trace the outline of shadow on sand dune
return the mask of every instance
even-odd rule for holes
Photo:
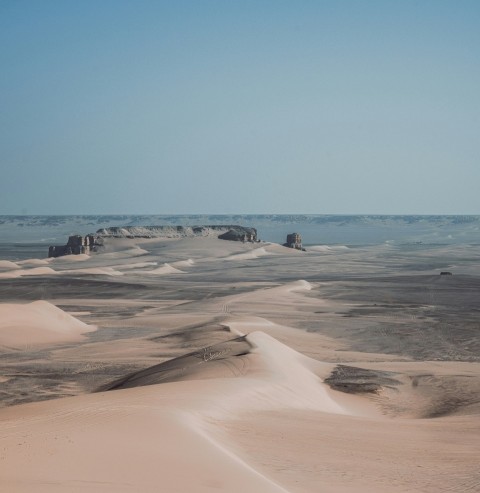
[[[247,340],[245,335],[234,339],[210,346],[201,349],[131,374],[120,378],[108,384],[102,386],[96,391],[98,392],[144,386],[186,380],[239,376],[245,373],[247,367],[246,360],[239,357],[249,354],[253,347]]]

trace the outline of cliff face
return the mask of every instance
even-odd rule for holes
[[[241,241],[246,237],[250,241],[257,241],[257,232],[255,228],[251,228],[235,225],[208,225],[206,226],[155,226],[133,227],[114,227],[99,229],[96,234],[97,237],[107,238],[111,237],[116,238],[172,238],[212,236],[221,237],[228,233],[232,233],[229,238],[220,238],[223,239],[230,239],[236,241]]]
[[[233,227],[224,233],[219,235],[218,238],[224,240],[234,241],[253,242],[257,241],[257,232],[255,228]]]
[[[76,235],[70,236],[66,245],[49,246],[48,257],[56,257],[74,254],[78,254],[89,253],[96,250],[103,245],[103,238],[170,238],[199,237],[215,236],[221,239],[233,241],[257,241],[257,232],[255,228],[251,228],[235,225],[213,225],[209,226],[142,226],[112,227],[99,229],[96,234],[90,234],[84,237],[80,235]]]
[[[287,234],[286,243],[283,244],[283,246],[299,250],[304,250],[302,246],[302,239],[300,234],[297,233]]]
[[[76,235],[70,236],[66,245],[49,246],[48,257],[56,257],[74,254],[76,255],[81,254],[87,253],[87,254],[91,251],[95,251],[95,248],[101,244],[98,239],[95,235],[90,234],[84,237],[80,235]]]

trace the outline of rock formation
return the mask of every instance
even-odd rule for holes
[[[68,255],[88,254],[91,251],[95,251],[98,246],[101,246],[102,240],[95,235],[91,234],[84,237],[80,235],[74,235],[70,236],[66,245],[49,246],[48,257],[58,257]]]
[[[255,228],[246,228],[237,226],[233,227],[226,232],[218,236],[219,239],[232,241],[255,242],[257,241],[257,232]]]
[[[99,229],[96,234],[97,237],[107,238],[111,237],[116,238],[172,238],[212,236],[220,237],[227,233],[233,231],[236,235],[230,235],[234,241],[243,241],[243,236],[247,235],[248,241],[256,241],[257,237],[257,229],[234,225],[208,225],[206,226],[144,226],[112,227]],[[221,238],[225,240],[231,238]]]
[[[302,239],[300,234],[297,233],[287,234],[286,242],[283,245],[283,246],[299,250],[304,250],[302,246]]]

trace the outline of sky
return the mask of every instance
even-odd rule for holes
[[[0,214],[256,214],[480,214],[480,2],[476,0],[355,0],[280,0],[156,1],[134,0],[0,0]]]

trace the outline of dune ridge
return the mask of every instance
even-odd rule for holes
[[[11,279],[19,277],[38,276],[52,275],[56,275],[58,272],[53,269],[49,267],[32,267],[34,268],[26,269],[11,270],[7,272],[0,273],[0,279]]]

